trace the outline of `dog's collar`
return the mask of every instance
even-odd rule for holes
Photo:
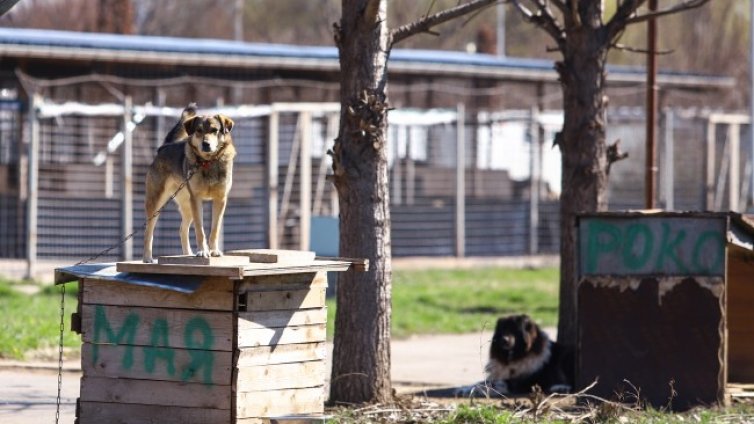
[[[211,158],[212,159],[206,160],[202,159],[199,153],[192,144],[188,143],[194,153],[196,161],[196,166],[201,169],[205,170],[209,169],[212,163],[216,162],[221,155],[228,143],[223,143],[223,144]]]

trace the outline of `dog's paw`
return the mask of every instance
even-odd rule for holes
[[[217,249],[211,249],[209,253],[211,257],[219,257],[223,256],[223,252],[221,250]]]
[[[151,264],[158,263],[156,262],[158,261],[151,257],[143,257],[143,263]]]
[[[209,258],[210,256],[210,251],[208,250],[200,250],[196,252],[196,257],[200,257]]]

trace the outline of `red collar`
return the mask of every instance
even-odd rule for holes
[[[207,160],[203,160],[197,157],[197,165],[201,168],[205,170],[207,170],[215,160],[216,159]]]
[[[217,161],[222,154],[227,145],[225,142],[216,152],[211,159],[207,160],[202,159],[199,153],[194,147],[193,145],[189,144],[189,145],[194,152],[194,154],[196,161],[196,165],[204,170],[209,169],[213,162]]]

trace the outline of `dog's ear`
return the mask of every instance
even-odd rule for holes
[[[234,125],[234,121],[226,116],[224,115],[218,115],[220,114],[216,115],[216,119],[221,123],[221,129],[222,133],[227,134],[231,132]]]
[[[197,116],[194,116],[187,119],[183,122],[183,126],[186,132],[189,136],[193,135],[196,130],[197,125],[200,121]]]

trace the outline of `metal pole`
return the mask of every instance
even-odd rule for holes
[[[121,234],[122,238],[127,239],[121,246],[121,259],[125,261],[132,261],[133,253],[133,239],[129,237],[133,230],[133,168],[132,164],[133,154],[133,139],[132,135],[134,127],[132,120],[132,100],[131,96],[126,96],[124,100],[123,129],[124,138],[121,163],[122,176],[121,195]]]
[[[497,15],[496,48],[496,53],[498,57],[506,57],[505,35],[505,31],[506,23],[505,24],[506,15],[505,2],[498,2],[496,8]]]
[[[26,279],[32,279],[34,275],[34,270],[37,258],[37,223],[38,201],[38,176],[40,132],[37,110],[42,99],[38,93],[33,93],[30,97],[30,103],[28,112],[30,137],[28,150],[27,195],[27,221],[26,225],[27,235],[27,258]]]
[[[657,94],[658,88],[656,82],[657,65],[656,58],[657,32],[656,20],[653,18],[648,20],[648,33],[647,82],[646,105],[647,110],[646,133],[646,166],[645,189],[645,208],[650,209],[655,209],[655,184],[657,177],[656,156],[656,149],[655,144],[656,136]],[[657,10],[657,0],[649,0],[649,9],[650,13]]]
[[[536,106],[530,110],[529,136],[530,138],[530,189],[529,232],[529,254],[533,255],[537,253],[538,249],[539,208],[540,170],[541,170],[539,162],[540,157],[539,152],[539,117],[538,119],[539,112]]]
[[[311,196],[312,191],[311,170],[311,152],[312,116],[310,111],[301,111],[301,124],[300,131],[301,131],[300,156],[300,250],[310,250],[311,222],[311,209],[312,205]]]
[[[243,10],[244,0],[235,0],[234,5],[234,40],[239,41],[243,41],[243,19],[244,15]]]
[[[740,188],[740,125],[737,123],[730,123],[728,129],[728,137],[730,144],[730,164],[728,178],[729,176],[729,210],[738,212],[740,208],[739,200]]]
[[[673,110],[667,107],[664,111],[664,156],[662,160],[664,164],[663,171],[663,178],[662,178],[665,203],[663,207],[667,210],[674,210],[674,204],[674,122]]]
[[[751,200],[754,205],[754,0],[750,0],[750,5],[750,103],[750,110],[749,131],[751,151],[751,155],[750,159],[752,172],[751,173],[751,183],[750,187],[751,191]],[[743,205],[742,209],[747,210],[746,205]]]
[[[279,121],[279,113],[273,110],[269,116],[268,129],[267,160],[267,182],[268,208],[267,212],[268,236],[268,247],[271,249],[278,249],[278,171],[279,161],[278,157]]]
[[[456,209],[455,213],[456,229],[456,257],[465,257],[465,105],[460,102],[457,106],[457,127],[456,160]]]

